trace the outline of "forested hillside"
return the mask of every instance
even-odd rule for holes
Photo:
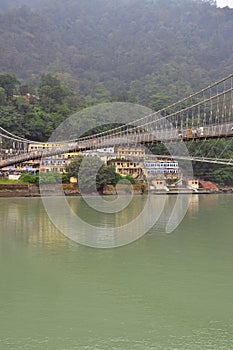
[[[213,2],[197,0],[124,0],[51,0],[47,2],[33,0],[30,5],[38,8],[23,7],[2,12],[0,16],[0,67],[2,72],[14,72],[21,80],[38,84],[41,74],[50,72],[58,77],[63,83],[85,95],[104,100],[115,97],[122,100],[133,99],[156,108],[182,97],[233,71],[233,10],[228,8],[220,9]],[[10,7],[26,3],[29,7],[30,2],[26,0],[12,0],[4,3]],[[0,10],[4,9],[3,1]]]

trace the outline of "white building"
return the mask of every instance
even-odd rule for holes
[[[179,166],[177,161],[169,160],[149,160],[151,161],[146,161],[144,164],[145,170],[148,176],[152,176],[156,177],[160,176],[161,177],[172,177],[175,176],[176,178],[179,172]]]

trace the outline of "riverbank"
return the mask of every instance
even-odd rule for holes
[[[20,184],[18,183],[14,184],[10,183],[11,184],[0,184],[0,197],[40,197],[40,188],[35,184]],[[64,183],[63,188],[65,195],[79,195],[79,191],[77,185],[78,184],[65,184]],[[53,195],[57,189],[57,185],[44,185],[43,188],[43,193],[46,193],[46,195]]]
[[[0,184],[0,197],[40,197],[41,193],[40,188],[35,184],[10,183],[9,184],[3,183],[5,184]],[[126,194],[132,192],[128,185],[119,185],[116,192],[114,186],[109,185],[104,189],[103,195],[107,195]],[[43,184],[42,191],[43,189],[43,196],[50,196],[55,195],[60,193],[60,184]],[[77,183],[70,184],[64,184],[62,185],[65,196],[79,196],[80,194]],[[134,194],[143,194],[147,189],[144,184],[137,184],[132,186]]]
[[[35,184],[10,183],[8,184],[0,184],[0,197],[40,197],[40,188]],[[191,194],[189,193],[198,194],[202,194],[225,193],[233,193],[233,187],[225,187],[218,190],[219,191],[214,191],[206,189],[201,189],[194,191],[184,188],[183,189],[179,188],[174,188],[168,191],[162,190],[153,190],[152,193],[155,194]],[[63,184],[63,191],[66,196],[76,196],[80,194],[77,184]],[[47,195],[50,196],[55,194],[57,190],[59,185],[49,184],[47,185],[43,185],[43,195]],[[132,185],[133,190],[135,194],[142,194],[148,192],[144,184],[143,186],[137,185]],[[113,186],[107,186],[103,194],[106,195],[116,195],[116,191]],[[129,193],[129,187],[123,186],[119,188],[117,194],[125,194]]]

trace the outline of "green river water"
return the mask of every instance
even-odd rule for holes
[[[162,221],[166,219],[166,214],[162,215],[161,223],[153,228],[140,239],[131,244],[116,249],[96,249],[80,245],[70,240],[57,230],[49,220],[40,198],[0,198],[0,350],[41,350],[153,350],[229,350],[233,348],[233,195],[193,195],[185,220],[169,235],[162,230]],[[68,202],[85,216],[90,215],[81,197],[71,197]],[[144,196],[138,196],[133,203],[135,213],[142,203]],[[92,214],[91,220],[98,223],[100,217],[98,212]],[[108,216],[107,220],[116,225],[116,218],[114,214]]]

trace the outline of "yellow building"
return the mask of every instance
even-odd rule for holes
[[[136,178],[143,174],[143,170],[142,167],[139,162],[135,162],[122,159],[116,159],[109,162],[115,167],[115,171],[121,175],[124,176],[129,175],[135,178]]]
[[[141,147],[138,147],[122,146],[117,148],[117,157],[120,158],[129,156],[130,157],[141,157],[145,156],[145,148]]]

